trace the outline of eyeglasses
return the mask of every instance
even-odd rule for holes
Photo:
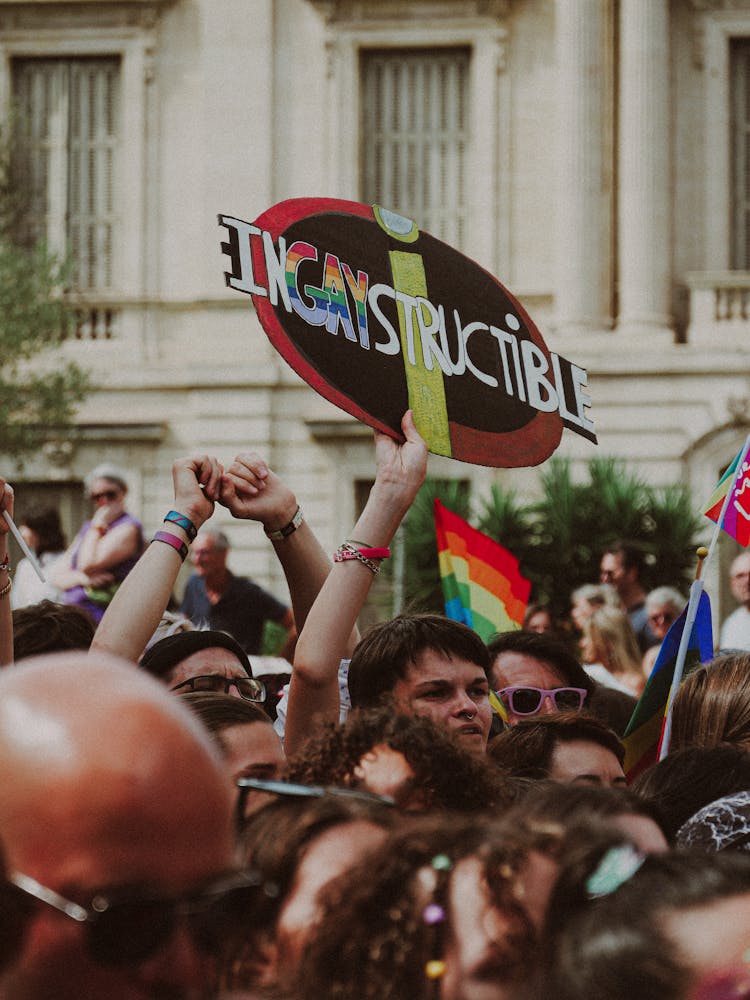
[[[390,806],[395,806],[396,802],[391,796],[377,794],[357,789],[334,786],[307,785],[299,783],[243,777],[235,781],[239,791],[237,806],[238,822],[242,822],[245,816],[245,807],[250,791],[259,791],[277,795],[302,798],[323,798],[331,796]]]
[[[186,923],[196,944],[203,950],[213,951],[231,930],[252,918],[256,904],[261,899],[262,877],[256,872],[237,872],[222,876],[192,892],[175,898],[134,888],[93,895],[90,905],[84,906],[70,900],[25,874],[13,872],[2,885],[3,893],[21,918],[8,920],[14,932],[25,926],[32,913],[32,907],[41,903],[85,926],[86,946],[90,956],[97,964],[114,967],[140,963],[159,951],[169,940],[182,920]],[[14,911],[3,902],[3,912],[10,915]],[[5,950],[5,930],[0,936],[1,948]]]
[[[228,677],[221,675],[208,674],[195,676],[175,686],[170,690],[177,691],[182,689],[192,692],[208,692],[228,694],[231,687],[235,687],[240,697],[244,700],[257,703],[264,702],[266,695],[265,685],[259,680],[249,677]]]
[[[111,500],[109,501],[116,499],[119,494],[119,491],[115,489],[107,489],[109,490],[104,490],[97,493],[92,493],[90,496],[91,501],[95,502],[95,503],[102,499]]]
[[[520,716],[533,715],[539,712],[546,697],[550,697],[557,711],[579,711],[583,705],[587,693],[585,689],[570,687],[562,687],[554,689],[541,689],[536,687],[518,686],[510,686],[495,692],[504,702],[512,713]]]

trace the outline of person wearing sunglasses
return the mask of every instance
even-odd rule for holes
[[[93,517],[85,522],[66,552],[61,557],[49,574],[51,583],[63,592],[63,602],[83,608],[98,622],[122,581],[133,568],[144,548],[142,524],[125,510],[127,483],[124,473],[112,464],[105,463],[92,470],[85,483],[93,509]]]
[[[603,684],[592,678],[564,644],[550,636],[522,631],[497,633],[488,644],[491,659],[490,680],[493,688],[505,705],[510,727],[530,716],[541,716],[563,711],[576,711],[584,708],[621,736],[624,732],[637,702],[634,696]]]
[[[259,880],[233,873],[233,823],[231,790],[212,742],[189,710],[157,683],[125,662],[98,654],[63,653],[33,659],[0,673],[0,837],[6,855],[7,875],[0,888],[4,921],[18,938],[9,944],[2,1000],[80,1000],[87,997],[120,1000],[202,1000],[212,995],[215,947],[229,924],[252,921]]]

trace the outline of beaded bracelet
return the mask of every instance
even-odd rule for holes
[[[191,520],[186,516],[174,510],[170,510],[164,518],[165,522],[175,524],[183,529],[192,543],[197,534],[197,529]]]
[[[333,555],[333,560],[338,563],[353,560],[359,561],[369,569],[375,575],[379,573],[381,568],[379,562],[374,561],[384,559],[390,557],[390,549],[386,547],[376,548],[366,548],[360,549],[347,542],[343,542]]]
[[[165,543],[175,549],[180,555],[182,561],[184,561],[188,553],[188,546],[178,537],[170,533],[162,531],[157,531],[154,535],[152,541],[157,541]]]
[[[265,533],[268,538],[274,541],[279,541],[286,538],[297,530],[303,522],[304,518],[302,508],[298,506],[292,520],[280,529],[270,531],[264,528]]]
[[[7,583],[0,590],[0,598],[6,597],[10,592],[12,588],[12,581],[10,578]]]

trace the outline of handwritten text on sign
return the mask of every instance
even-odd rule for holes
[[[354,268],[335,254],[298,240],[288,246],[283,235],[275,242],[269,232],[238,218],[222,215],[218,218],[229,234],[224,250],[232,260],[232,271],[225,274],[229,287],[254,296],[269,297],[271,304],[297,316],[312,327],[318,327],[333,335],[340,334],[363,349],[393,356],[403,352],[402,340],[381,306],[383,300],[394,302],[403,310],[406,361],[413,366],[420,362],[429,372],[438,367],[446,377],[470,375],[482,383],[521,401],[541,412],[559,412],[566,425],[592,435],[595,427],[584,412],[592,403],[586,391],[586,371],[551,351],[548,358],[534,342],[516,337],[522,323],[510,311],[498,322],[464,321],[456,308],[449,310],[425,297],[411,295],[381,282],[371,284],[368,272]],[[473,335],[481,331],[495,339],[501,379],[483,369],[472,360],[470,342]],[[259,284],[253,269],[253,244],[261,248],[268,285]],[[319,283],[299,282],[300,265],[307,262],[319,263]]]

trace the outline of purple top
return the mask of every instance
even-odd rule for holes
[[[96,594],[102,597],[96,601],[92,600],[92,589],[76,586],[69,589],[63,594],[63,603],[77,606],[88,612],[96,622],[100,621],[117,588],[137,562],[144,549],[142,524],[128,513],[123,513],[109,528],[132,523],[138,530],[138,545],[135,553],[108,570],[115,578],[114,584],[97,590]],[[77,568],[77,556],[83,537],[91,524],[91,520],[87,520],[83,525],[76,537],[72,561],[73,568]]]

